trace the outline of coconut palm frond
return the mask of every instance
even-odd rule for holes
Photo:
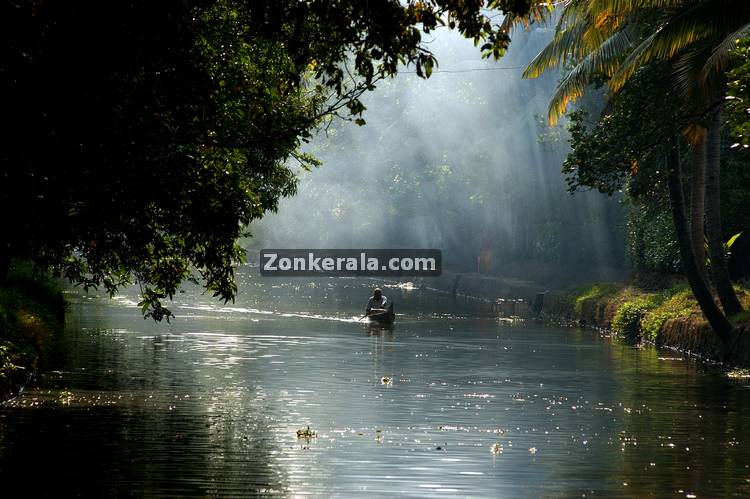
[[[556,125],[560,118],[566,112],[568,105],[582,96],[586,87],[589,82],[589,78],[584,76],[582,72],[577,71],[574,69],[561,81],[552,97],[548,107],[548,121],[551,126]]]
[[[738,39],[750,34],[750,23],[746,23],[723,38],[719,43],[715,45],[711,53],[706,59],[698,76],[701,82],[707,82],[712,73],[726,69],[729,58],[729,54],[734,48]]]
[[[535,78],[541,75],[545,70],[558,65],[564,65],[569,61],[577,58],[586,47],[582,40],[586,31],[592,27],[590,23],[584,22],[580,22],[555,36],[555,38],[537,54],[524,71],[523,78]]]
[[[579,62],[560,82],[549,108],[549,120],[554,123],[565,111],[569,103],[582,95],[585,87],[597,73],[608,77],[611,91],[617,92],[639,68],[654,61],[678,58],[674,66],[674,77],[679,91],[685,96],[693,94],[697,101],[705,102],[712,83],[714,73],[725,68],[727,57],[736,39],[750,33],[750,0],[567,0],[557,23],[553,41],[534,58],[522,74],[526,78],[535,78],[551,67]],[[650,19],[654,13],[662,17],[658,30],[644,37],[633,49],[636,32],[647,24],[639,24],[642,12]]]
[[[611,8],[603,4],[598,5],[596,0],[592,0],[587,3],[586,15],[592,19],[596,25],[603,29],[608,29],[613,32],[618,26],[624,22],[631,13],[633,9],[629,7],[623,7]]]
[[[678,52],[698,41],[709,38],[716,28],[697,19],[692,19],[688,22],[682,23],[668,23],[661,27],[653,34],[645,38],[642,43],[633,50],[614,74],[610,81],[610,87],[615,91],[619,90],[632,75],[638,67],[658,59],[664,60],[673,58]]]
[[[627,51],[632,45],[633,41],[631,31],[627,25],[613,34],[603,43],[599,47],[596,52],[592,54],[593,64],[597,65],[595,70],[610,76],[618,66],[619,61],[624,57]]]
[[[602,44],[606,42],[611,35],[619,28],[617,24],[606,22],[601,23],[594,19],[591,23],[591,27],[582,33],[581,39],[586,49],[581,55],[582,56],[592,52]]]
[[[600,13],[605,12],[623,14],[627,14],[636,10],[647,9],[672,9],[694,4],[704,0],[590,0],[587,5],[589,13]]]
[[[625,41],[628,46],[630,43],[628,34],[622,35],[610,40],[617,31],[609,26],[605,29],[592,23],[590,19],[581,19],[578,23],[557,34],[549,44],[530,62],[523,74],[523,78],[535,78],[539,76],[546,70],[553,67],[579,61],[593,52],[600,50],[606,44],[605,50],[611,50],[613,43]],[[622,31],[622,27],[616,27]]]
[[[600,74],[608,75],[614,71],[624,54],[631,44],[630,36],[626,29],[617,32],[604,42],[598,49],[587,56],[560,81],[549,105],[548,116],[550,124],[555,124],[565,112],[569,104],[579,98],[583,93],[586,87],[595,75]]]
[[[572,0],[564,6],[558,20],[556,27],[556,33],[560,32],[579,22],[582,19],[588,18],[587,11],[588,13],[588,4],[589,0]]]
[[[638,66],[649,63],[657,59],[666,60],[675,57],[678,53],[697,42],[723,36],[723,34],[736,31],[738,26],[745,26],[750,16],[750,3],[745,0],[692,0],[684,4],[682,8],[670,15],[667,20],[655,33],[648,37],[633,51],[613,77],[611,84],[613,89],[617,90],[624,84]],[[717,53],[715,60],[721,59],[721,54]],[[639,0],[643,2],[659,1],[657,0]]]
[[[699,74],[704,62],[711,54],[711,49],[709,45],[704,45],[687,50],[681,53],[676,59],[673,65],[672,78],[680,96],[687,102],[695,102],[702,103],[706,101],[707,93],[707,85],[703,84],[699,82]]]
[[[649,45],[645,46],[640,55],[645,62],[650,62],[656,59],[670,59],[682,50],[692,44],[705,39],[714,34],[716,30],[714,26],[700,18],[694,17],[688,18],[678,19],[674,22],[667,23],[656,32]]]
[[[637,46],[631,51],[611,77],[609,81],[609,86],[612,91],[618,91],[635,72],[640,67],[642,58],[641,54],[652,42],[656,35],[655,33],[645,38],[638,46]]]

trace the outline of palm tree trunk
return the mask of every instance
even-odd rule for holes
[[[694,295],[700,307],[712,328],[724,345],[728,344],[732,326],[721,310],[716,304],[708,287],[699,270],[692,247],[690,233],[685,214],[684,198],[682,187],[680,159],[678,145],[678,139],[674,135],[667,158],[669,194],[674,224],[676,230],[682,266]]]
[[[723,243],[723,235],[721,226],[720,205],[720,154],[721,108],[717,107],[711,114],[709,118],[708,135],[706,151],[706,227],[711,265],[711,270],[717,293],[725,313],[729,316],[734,315],[742,311],[742,307],[732,286],[729,274]]]
[[[693,253],[700,273],[704,281],[708,282],[706,268],[704,222],[705,211],[706,149],[706,132],[701,128],[697,138],[693,141],[692,148],[693,157],[690,199],[690,236]]]

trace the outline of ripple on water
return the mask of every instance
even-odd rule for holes
[[[750,451],[744,444],[742,407],[750,405],[750,393],[741,382],[698,371],[694,365],[647,350],[633,350],[581,332],[525,325],[506,329],[447,302],[433,303],[417,292],[399,297],[404,314],[391,332],[373,336],[354,321],[361,304],[327,286],[296,285],[274,288],[273,300],[264,301],[264,286],[255,286],[259,294],[228,308],[182,299],[176,310],[196,314],[158,326],[129,315],[129,301],[78,303],[72,329],[63,339],[71,360],[40,376],[38,384],[0,410],[0,471],[38,484],[23,463],[34,462],[34,473],[44,470],[50,494],[54,483],[67,483],[82,495],[111,495],[178,496],[190,495],[357,496],[568,497],[586,495],[647,497],[679,494],[706,497],[750,496],[747,479]],[[342,305],[339,313],[326,312],[331,300],[307,299],[322,289]],[[318,304],[319,309],[284,310],[288,303]],[[298,439],[296,431],[309,425],[318,438]],[[77,467],[64,476],[59,462],[75,462]]]

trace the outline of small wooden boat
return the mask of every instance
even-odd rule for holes
[[[393,310],[393,302],[388,307],[388,309],[382,312],[371,313],[366,317],[371,321],[376,322],[384,324],[390,324],[394,322],[395,318],[395,314]]]

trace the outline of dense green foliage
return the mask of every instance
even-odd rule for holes
[[[42,351],[49,346],[50,339],[62,329],[65,304],[59,287],[50,280],[47,272],[29,262],[16,261],[10,266],[5,283],[0,289],[0,401],[15,393],[21,384],[26,382]]]
[[[582,287],[575,291],[574,310],[576,314],[581,314],[588,301],[595,303],[613,295],[619,291],[620,287],[609,283],[596,283],[591,285]]]
[[[679,252],[666,191],[665,146],[670,129],[663,117],[681,108],[673,89],[669,68],[662,65],[651,65],[640,69],[617,93],[611,96],[601,116],[594,120],[584,107],[569,113],[571,150],[562,167],[571,192],[593,188],[610,195],[622,189],[627,216],[628,252],[636,269],[666,272],[680,271]],[[746,167],[750,152],[737,144],[738,137],[733,138],[726,134],[722,143],[721,175],[722,189],[721,205],[724,221],[725,241],[732,235],[745,230],[750,219],[750,174]],[[736,250],[730,253],[730,266],[736,278],[749,276],[748,247],[740,237]],[[734,111],[740,106],[740,97],[727,114],[726,129],[738,133],[746,123],[747,111]],[[750,80],[750,67],[741,60],[732,72],[734,88],[743,88]],[[685,144],[684,162],[689,165],[691,160]],[[651,106],[641,105],[647,99],[655,99]]]
[[[674,114],[676,99],[671,88],[668,67],[655,65],[644,68],[626,84],[622,90],[610,98],[604,111],[599,117],[593,117],[593,127],[589,122],[590,118],[585,108],[570,113],[570,141],[572,149],[563,165],[563,171],[571,191],[594,188],[608,195],[625,188],[633,198],[657,197],[665,193],[664,181],[665,177],[663,165],[665,137],[671,132],[671,123],[664,118]],[[655,101],[649,106],[642,106],[645,98],[651,98]]]
[[[9,128],[0,158],[0,207],[5,215],[0,226],[0,280],[12,257],[29,258],[88,288],[102,286],[111,293],[134,280],[142,286],[143,308],[157,320],[170,315],[160,300],[172,297],[185,279],[201,282],[214,295],[229,301],[235,294],[232,267],[245,257],[236,241],[248,223],[277,208],[279,198],[296,192],[295,160],[305,169],[317,163],[297,149],[310,138],[325,116],[343,114],[360,120],[364,107],[359,98],[382,77],[395,73],[400,63],[413,63],[418,73],[428,75],[436,61],[422,41],[419,26],[427,33],[443,23],[480,43],[488,56],[500,56],[509,40],[506,28],[491,20],[483,4],[437,0],[425,2],[360,1],[185,1],[43,2],[19,0],[4,5],[0,17],[5,37],[0,68],[8,97],[5,115]],[[512,18],[529,10],[529,2],[497,0],[487,6],[504,9]]]
[[[647,202],[627,197],[625,201],[627,212],[627,236],[628,252],[635,269],[670,273],[680,271],[680,263],[679,250],[668,204],[665,199],[651,199]]]
[[[670,82],[669,68],[662,65],[652,65],[641,69],[619,92],[611,97],[602,115],[592,123],[588,112],[583,108],[569,114],[571,151],[562,167],[571,192],[592,188],[609,195],[624,190],[623,202],[627,211],[627,227],[628,251],[636,269],[676,272],[679,268],[679,255],[666,196],[666,178],[664,160],[666,138],[670,131],[670,124],[664,120],[678,106]],[[654,105],[642,106],[643,100],[656,96]]]
[[[730,269],[733,275],[745,277],[750,276],[750,213],[750,170],[747,166],[750,162],[750,38],[744,38],[738,41],[736,49],[733,53],[733,67],[728,73],[728,96],[729,100],[724,113],[726,130],[723,154],[722,173],[722,210],[729,215],[725,217],[725,229],[728,236],[743,232],[730,251]]]
[[[632,341],[640,338],[641,334],[641,319],[646,312],[652,305],[651,300],[647,297],[641,297],[628,301],[619,306],[612,319],[611,328],[612,326],[612,332],[625,338]]]
[[[726,110],[726,118],[731,136],[734,140],[734,146],[746,148],[750,148],[750,38],[743,38],[738,41],[737,46],[733,52],[734,66],[727,74],[727,92],[729,100]]]
[[[688,317],[695,311],[696,305],[689,288],[683,285],[672,288],[663,292],[653,301],[649,311],[643,318],[641,325],[642,333],[645,338],[651,341],[656,341],[659,333],[664,324],[668,320],[683,317]]]
[[[731,283],[724,240],[721,201],[721,151],[722,109],[727,93],[727,70],[732,48],[739,37],[745,36],[750,25],[750,4],[742,0],[683,0],[667,3],[654,0],[634,0],[629,2],[585,1],[564,3],[553,40],[533,59],[524,72],[525,77],[537,77],[548,68],[559,65],[569,66],[550,102],[548,114],[550,122],[556,121],[570,103],[580,97],[592,83],[604,80],[612,92],[619,93],[635,78],[643,81],[645,68],[665,66],[672,81],[656,85],[656,92],[645,92],[639,106],[630,109],[663,108],[666,112],[659,117],[655,140],[664,147],[666,177],[673,225],[680,253],[680,263],[694,294],[714,333],[728,346],[733,327],[726,316],[741,313],[742,307]],[[627,143],[621,143],[609,152],[616,156],[614,170],[608,165],[600,165],[602,184],[591,178],[582,177],[582,184],[608,192],[606,186],[638,179],[639,162],[630,155]],[[683,172],[680,132],[691,146],[692,176],[686,185]],[[635,148],[648,154],[652,149],[639,140],[640,126],[626,126],[632,135]],[[577,142],[585,155],[585,132],[578,132]],[[627,114],[607,126],[617,130],[620,120],[627,122]],[[629,155],[632,163],[625,169],[622,164]],[[685,202],[685,186],[689,193],[689,206]],[[672,93],[677,99],[662,99]],[[646,132],[652,131],[647,119]]]
[[[690,289],[686,282],[671,283],[663,282],[669,286],[647,291],[636,285],[621,287],[615,287],[600,283],[596,283],[575,289],[562,297],[568,304],[568,309],[572,314],[571,318],[600,326],[610,327],[613,333],[630,341],[643,340],[659,343],[661,334],[666,322],[672,319],[698,324],[706,322]],[[750,301],[750,296],[745,288],[738,286],[736,290],[743,304],[747,305]],[[747,313],[732,318],[737,323],[747,323]]]
[[[612,332],[632,340],[642,338],[655,342],[665,322],[670,319],[688,318],[697,310],[697,305],[692,296],[690,288],[684,284],[678,284],[654,294],[645,294],[631,290],[616,299],[620,302],[612,319]]]

